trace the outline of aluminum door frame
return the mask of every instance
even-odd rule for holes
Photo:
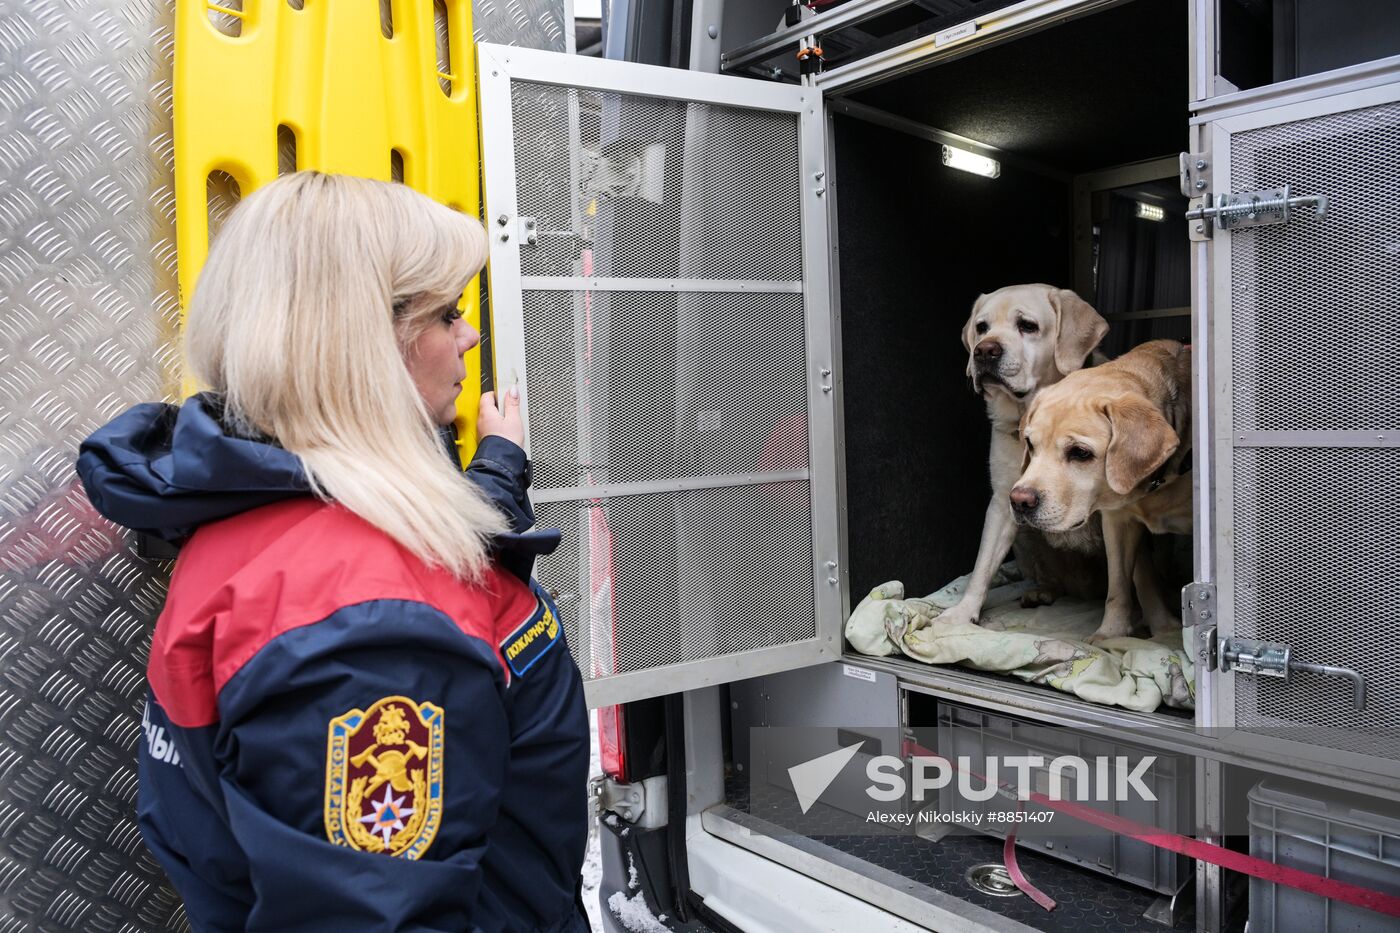
[[[1196,492],[1196,525],[1210,530],[1205,553],[1213,572],[1205,578],[1217,584],[1215,612],[1216,636],[1220,643],[1233,634],[1236,622],[1232,595],[1236,581],[1231,546],[1235,533],[1233,395],[1232,234],[1218,229],[1206,245],[1208,271],[1206,277],[1192,284],[1195,300],[1205,297],[1209,306],[1197,315],[1210,346],[1205,371],[1196,374],[1199,389],[1209,394],[1209,422],[1198,424],[1198,436],[1207,431],[1209,482]],[[1230,191],[1232,136],[1252,130],[1400,101],[1400,57],[1294,80],[1293,82],[1201,103],[1193,127],[1207,143],[1213,194]],[[1240,675],[1200,669],[1206,687],[1199,694],[1198,726],[1213,731],[1228,747],[1256,760],[1340,770],[1378,787],[1390,787],[1400,772],[1400,762],[1236,729],[1236,677]]]
[[[481,43],[478,54],[484,190],[490,251],[491,317],[494,365],[497,374],[519,373],[522,413],[526,421],[526,451],[530,451],[529,394],[525,363],[523,281],[516,233],[518,220],[511,85],[513,81],[794,114],[798,117],[798,160],[802,247],[802,293],[805,322],[809,448],[808,482],[811,496],[815,635],[798,641],[589,679],[585,671],[585,693],[590,707],[606,706],[810,665],[840,657],[842,624],[836,475],[834,363],[826,202],[826,137],[822,94],[815,89],[645,65]],[[575,287],[641,291],[663,289],[745,293],[797,291],[795,287],[765,282],[708,279],[680,280],[578,278]],[[626,486],[686,488],[685,479]],[[774,474],[769,480],[791,478]]]

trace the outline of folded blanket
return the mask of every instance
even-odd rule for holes
[[[1049,607],[1021,608],[1019,599],[1031,584],[1021,580],[1013,562],[1000,569],[984,604],[980,625],[939,623],[938,614],[959,602],[969,577],[963,576],[923,599],[905,598],[903,585],[895,580],[878,586],[856,607],[846,625],[846,638],[856,650],[866,655],[885,656],[900,653],[929,664],[952,664],[1009,675],[1075,695],[1090,702],[1150,713],[1161,705],[1183,709],[1194,709],[1194,666],[1191,652],[1182,648],[1193,644],[1192,628],[1183,629],[1181,640],[1159,641],[1130,637],[1110,639],[1091,646],[1087,640],[1102,622],[1103,601],[1062,598]]]

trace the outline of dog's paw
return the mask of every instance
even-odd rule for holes
[[[1036,586],[1031,588],[1021,595],[1020,603],[1023,608],[1033,608],[1053,604],[1060,594],[1047,587]]]
[[[1097,645],[1106,640],[1111,639],[1125,637],[1132,635],[1132,627],[1127,621],[1111,620],[1105,619],[1098,629],[1086,641],[1092,645]]]
[[[935,621],[937,625],[960,624],[969,624],[974,625],[978,624],[978,610],[970,607],[965,602],[961,602],[945,610],[936,617]]]

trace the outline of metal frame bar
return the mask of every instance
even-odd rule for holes
[[[1349,93],[1392,83],[1400,66],[1400,55],[1398,55],[1237,92],[1193,102],[1192,125],[1221,120],[1340,94]]]
[[[763,280],[630,278],[567,276],[521,276],[522,291],[662,292],[749,293],[802,293],[802,281]]]
[[[730,77],[666,67],[587,57],[572,57],[532,49],[483,43],[477,47],[483,83],[491,70],[535,84],[565,87],[579,87],[636,96],[709,103],[744,109],[755,109],[800,114],[814,97],[802,88],[760,81],[737,81]],[[495,124],[490,124],[492,132],[482,135],[501,136]]]
[[[818,33],[831,33],[858,24],[895,9],[912,4],[915,0],[853,0],[825,13],[819,13],[792,26],[785,27],[750,43],[720,55],[720,72],[732,71],[754,62],[761,61],[783,51],[811,34]]]
[[[722,476],[690,477],[662,480],[642,481],[532,490],[529,497],[536,503],[548,503],[564,501],[587,502],[594,499],[608,499],[628,496],[693,490],[769,484],[794,481],[807,481],[810,477],[809,469],[777,472],[737,474]]]
[[[1180,307],[1152,309],[1106,314],[1102,316],[1110,322],[1116,322],[1168,318],[1181,317],[1189,317],[1193,314],[1190,306],[1182,306]]]
[[[976,25],[976,30],[964,37],[939,44],[937,35],[922,37],[851,63],[839,66],[816,76],[813,85],[828,92],[840,89],[851,90],[864,85],[885,80],[900,74],[964,56],[988,46],[1080,16],[1126,2],[1126,0],[1025,0],[1020,3],[968,20]],[[811,19],[805,24],[810,32]]]
[[[900,689],[1027,720],[1076,730],[1129,743],[1159,748],[1166,752],[1255,769],[1267,769],[1303,780],[1400,801],[1400,784],[1371,782],[1348,761],[1279,760],[1277,750],[1238,746],[1222,741],[1222,733],[1197,728],[1191,719],[1160,713],[1145,713],[1094,704],[1032,684],[1010,684],[957,668],[926,664],[901,657],[879,658],[847,653],[841,663],[896,675]]]
[[[1233,448],[1285,447],[1298,448],[1330,447],[1343,448],[1383,448],[1400,447],[1400,433],[1389,431],[1324,431],[1277,430],[1235,432],[1231,434]]]

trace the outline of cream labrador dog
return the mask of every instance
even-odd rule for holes
[[[974,391],[983,396],[993,431],[988,460],[992,494],[985,515],[976,564],[960,602],[939,615],[941,621],[976,623],[992,578],[1015,542],[1018,560],[1026,576],[1036,580],[1037,588],[1022,601],[1029,605],[1050,602],[1066,583],[1093,588],[1094,567],[1101,545],[1095,529],[1031,540],[1035,533],[1020,535],[1007,499],[1024,463],[1019,429],[1023,415],[1037,393],[1083,367],[1109,329],[1106,321],[1075,292],[1042,284],[1008,286],[977,298],[961,336],[969,355],[967,369]],[[1090,561],[1055,554],[1055,547],[1095,556]]]
[[[1100,512],[1108,562],[1109,586],[1103,622],[1091,641],[1130,634],[1134,589],[1153,637],[1167,635],[1180,626],[1179,617],[1167,607],[1152,561],[1142,558],[1144,533],[1190,533],[1192,524],[1192,482],[1186,471],[1190,449],[1191,413],[1191,349],[1171,339],[1147,342],[1111,362],[1074,373],[1038,394],[1027,410],[1022,427],[1027,465],[1008,496],[1017,522],[1050,532],[1067,532],[1086,525]]]

